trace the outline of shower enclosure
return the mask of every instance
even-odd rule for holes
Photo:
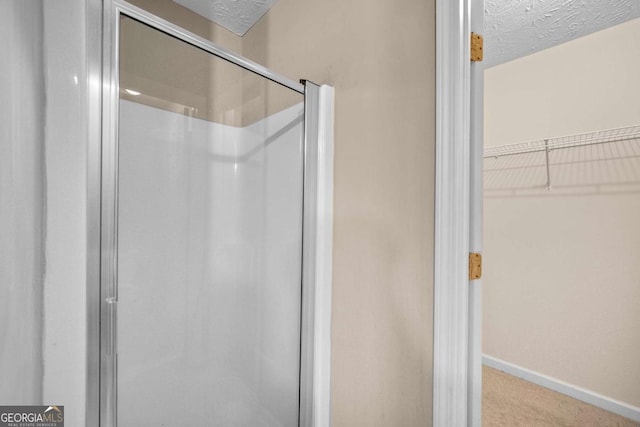
[[[329,123],[322,118],[324,89],[309,82],[295,83],[127,3],[106,1],[104,14],[100,277],[99,391],[100,426],[206,425],[211,426],[307,426],[328,410],[328,368],[329,352],[331,145],[323,133]]]

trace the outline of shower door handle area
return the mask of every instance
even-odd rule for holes
[[[108,335],[106,341],[106,347],[105,351],[107,355],[114,356],[117,352],[116,348],[117,344],[117,301],[115,297],[109,297],[105,299],[107,314],[107,320],[109,327]]]
[[[304,146],[311,120],[305,120],[305,87],[220,49],[205,40],[122,1],[105,1],[105,81],[102,192],[103,196],[101,307],[100,426],[138,427],[163,425],[186,426],[311,426],[313,383],[313,338],[314,276],[309,234],[315,230],[309,171],[315,170],[317,146]]]

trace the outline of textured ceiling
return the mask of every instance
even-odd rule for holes
[[[636,18],[640,18],[640,0],[485,0],[485,66],[488,67],[512,60]],[[278,0],[172,0],[239,35],[244,35],[273,5]]]
[[[485,66],[488,67],[512,60],[586,35],[629,20],[640,17],[640,0],[485,0]]]
[[[218,24],[240,36],[244,35],[275,3],[278,0],[173,0],[173,1]]]

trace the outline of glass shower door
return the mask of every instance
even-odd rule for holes
[[[116,234],[115,278],[117,315],[113,320],[116,424],[121,427],[162,426],[298,426],[300,390],[302,226],[303,206],[303,95],[121,14],[120,22],[118,132],[116,172]]]

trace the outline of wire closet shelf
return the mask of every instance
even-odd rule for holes
[[[553,185],[570,186],[612,184],[628,184],[640,182],[640,125],[625,127],[533,141],[485,148],[484,152],[485,168],[485,189],[493,190],[518,188],[523,189],[540,188],[543,184],[549,191]]]

